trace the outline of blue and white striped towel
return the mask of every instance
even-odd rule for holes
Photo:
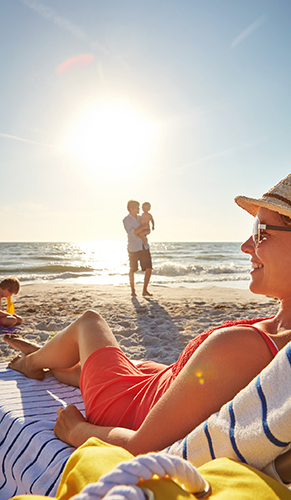
[[[226,457],[252,465],[260,470],[279,455],[290,448],[291,436],[291,344],[289,343],[283,348],[266,368],[244,389],[230,402],[224,405],[218,413],[214,414],[182,440],[169,447],[166,452],[180,456],[189,460],[193,465],[197,467],[215,458]]]
[[[57,408],[69,404],[75,404],[84,415],[84,406],[79,389],[59,383],[52,375],[48,374],[42,382],[31,380],[16,372],[7,368],[7,363],[0,363],[0,370],[0,500],[6,500],[17,494],[35,494],[55,496],[61,475],[67,461],[74,449],[57,439],[53,431]]]
[[[15,494],[30,493],[54,496],[64,467],[73,449],[57,439],[53,431],[57,408],[63,404],[73,403],[84,413],[84,407],[79,390],[57,382],[50,374],[41,382],[30,380],[20,374],[6,368],[6,364],[0,364],[0,451],[1,459],[0,482],[0,500],[6,500]],[[217,457],[227,457],[247,463],[261,469],[290,447],[291,439],[291,344],[288,344],[262,372],[230,402],[224,405],[218,413],[214,414],[182,440],[169,447],[165,452],[185,458],[197,467]]]

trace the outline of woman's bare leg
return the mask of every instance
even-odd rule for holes
[[[111,346],[119,346],[111,330],[105,320],[97,313],[93,311],[87,311],[73,323],[55,336],[40,349],[33,352],[22,357],[17,357],[12,360],[8,366],[13,369],[22,373],[30,378],[44,379],[44,368],[53,369],[65,369],[75,367],[80,361],[80,370],[86,360],[93,352],[102,347]]]
[[[35,343],[29,341],[17,334],[6,334],[3,336],[3,340],[7,343],[13,348],[21,352],[25,355],[30,354],[40,349],[42,347],[41,346]]]
[[[74,386],[79,388],[80,386],[81,367],[80,363],[79,363],[74,366],[70,368],[64,369],[52,369],[51,371],[57,380],[68,385]]]
[[[31,354],[31,353],[41,349],[41,346],[35,343],[31,342],[16,334],[7,334],[3,336],[3,340],[9,344],[13,348],[21,352],[25,355]],[[55,369],[51,370],[56,379],[66,384],[71,385],[76,387],[80,387],[80,378],[81,370],[80,363],[71,368],[65,369]]]

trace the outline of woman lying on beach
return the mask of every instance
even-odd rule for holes
[[[56,436],[70,445],[77,447],[93,436],[126,449],[134,455],[163,449],[186,435],[233,397],[255,377],[291,339],[291,174],[258,200],[240,196],[235,199],[236,203],[256,217],[252,236],[242,244],[241,250],[250,256],[251,265],[250,280],[250,290],[255,293],[275,297],[280,300],[280,306],[276,316],[270,318],[231,322],[194,338],[180,356],[175,364],[168,366],[153,362],[134,364],[128,360],[121,350],[107,323],[97,312],[88,311],[73,323],[40,348],[20,338],[7,335],[3,339],[24,354],[15,358],[9,363],[9,367],[22,373],[28,377],[42,380],[45,374],[44,369],[50,369],[59,381],[80,387],[86,410],[86,420],[73,405],[59,409],[55,429]]]

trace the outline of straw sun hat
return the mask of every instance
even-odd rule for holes
[[[260,206],[277,212],[282,215],[287,215],[285,216],[291,217],[291,173],[289,175],[272,188],[260,198],[257,199],[243,196],[239,196],[235,197],[235,202],[242,208],[251,214],[251,215],[256,216]]]

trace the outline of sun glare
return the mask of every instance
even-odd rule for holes
[[[75,155],[84,163],[106,176],[129,174],[137,165],[144,165],[154,134],[154,124],[147,118],[130,107],[114,103],[104,103],[98,105],[92,106],[81,114],[75,121],[68,132],[65,141],[65,146],[66,150]]]

